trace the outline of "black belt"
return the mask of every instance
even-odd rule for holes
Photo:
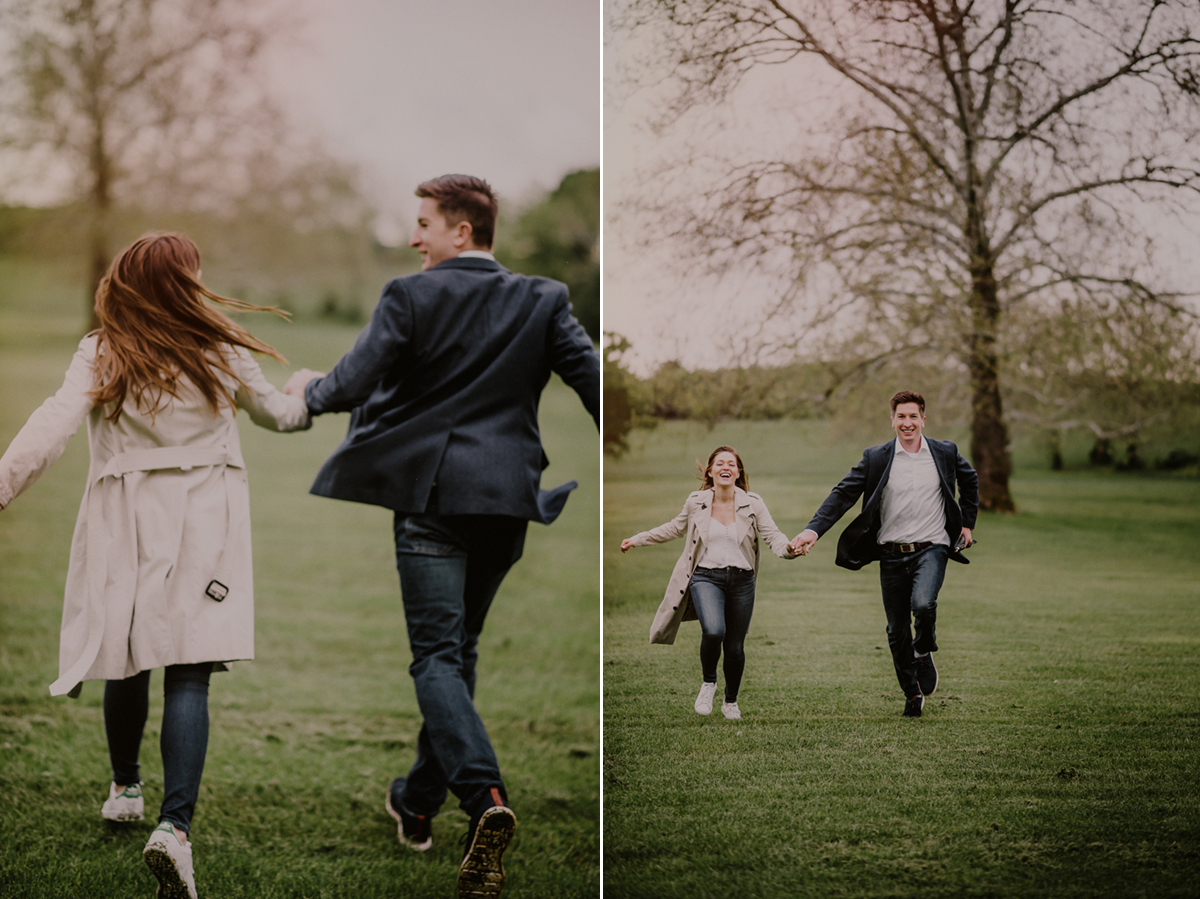
[[[886,543],[880,544],[882,551],[887,554],[907,553],[913,553],[935,545],[931,542],[920,542],[918,543]]]

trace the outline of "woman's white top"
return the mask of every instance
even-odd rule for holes
[[[696,567],[713,569],[731,567],[752,570],[751,566],[739,548],[736,519],[727,526],[712,518],[708,525],[707,543]]]
[[[88,480],[72,540],[60,640],[59,679],[50,687],[53,695],[71,692],[83,680],[126,678],[144,670],[168,665],[254,658],[254,614],[248,489],[235,411],[225,404],[215,416],[202,394],[182,379],[179,399],[172,399],[153,417],[138,410],[130,398],[115,421],[106,418],[111,408],[94,406],[91,395],[99,339],[91,334],[81,341],[59,391],[34,412],[0,460],[0,509],[29,487],[59,455],[86,418],[90,453]],[[305,429],[311,425],[304,399],[283,394],[266,380],[258,365],[246,350],[227,348],[227,359],[248,390],[223,373],[215,372],[256,424],[278,432]]]

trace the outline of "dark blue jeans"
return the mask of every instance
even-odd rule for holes
[[[158,820],[170,822],[185,833],[189,832],[205,761],[209,726],[207,698],[212,662],[169,666],[164,669],[164,707],[160,741],[164,776],[164,797]],[[102,702],[114,784],[127,785],[140,782],[139,750],[148,714],[150,670],[146,670],[127,679],[107,681]]]
[[[732,567],[719,569],[696,568],[689,585],[692,601],[702,628],[700,652],[703,680],[709,684],[717,681],[717,663],[724,648],[725,702],[736,702],[745,666],[744,643],[753,612],[755,593],[754,571]]]
[[[880,575],[882,595],[887,621],[888,642],[899,684],[907,698],[920,694],[914,651],[923,655],[937,650],[936,626],[937,597],[944,579],[949,547],[936,544],[913,553],[887,555],[880,560]]]
[[[478,642],[489,607],[505,575],[522,554],[527,523],[524,519],[490,515],[443,516],[426,513],[395,516],[394,526],[397,564],[412,656],[410,669],[424,722],[418,736],[417,757],[406,782],[404,804],[409,812],[431,816],[437,813],[451,791],[459,799],[461,808],[472,814],[491,804],[489,789],[496,786],[507,799],[496,757],[483,723],[473,703]]]

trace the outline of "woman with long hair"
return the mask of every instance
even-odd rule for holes
[[[159,897],[196,899],[189,832],[207,749],[209,676],[235,660],[253,658],[253,596],[248,488],[236,421],[237,409],[245,409],[255,424],[278,432],[305,429],[311,424],[303,399],[283,394],[266,380],[250,351],[285,360],[208,302],[234,310],[283,312],[216,295],[200,282],[200,252],[188,238],[176,233],[149,233],[115,257],[94,298],[101,327],[82,339],[60,389],[34,412],[0,460],[0,510],[25,490],[60,456],[69,439],[86,419],[90,453],[88,480],[72,540],[60,641],[59,675],[50,693],[77,696],[84,680],[105,680],[103,711],[113,779],[101,816],[114,821],[141,820],[144,806],[137,758],[147,714],[150,670],[164,667],[164,705],[160,744],[163,761],[164,794],[158,824],[144,850],[144,859],[160,881]]]
[[[741,458],[732,446],[718,446],[701,469],[702,489],[690,494],[681,512],[670,522],[621,541],[622,553],[633,547],[666,542],[686,535],[686,544],[672,575],[650,631],[650,643],[673,643],[681,621],[699,619],[702,631],[700,650],[702,683],[693,708],[701,715],[710,715],[717,686],[717,664],[724,650],[725,687],[721,713],[728,719],[741,719],[737,700],[745,665],[744,642],[752,616],[759,559],[759,537],[764,538],[774,553],[783,558],[793,558],[797,555],[771,517],[760,495],[748,491],[748,479]]]

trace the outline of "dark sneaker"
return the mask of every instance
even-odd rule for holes
[[[432,846],[431,829],[431,816],[413,814],[404,809],[403,800],[406,777],[396,777],[391,784],[385,800],[386,811],[398,822],[398,838],[401,843],[417,851],[426,851]]]
[[[515,829],[516,821],[514,813],[504,805],[498,790],[492,787],[492,799],[495,804],[472,819],[469,830],[464,839],[465,850],[458,877],[458,899],[473,899],[498,896],[504,885],[502,857],[512,838]]]
[[[903,717],[921,717],[925,696],[919,694],[909,698],[906,703],[903,713]]]
[[[938,674],[931,653],[916,658],[918,684],[921,692],[925,696],[933,695],[938,685]]]

